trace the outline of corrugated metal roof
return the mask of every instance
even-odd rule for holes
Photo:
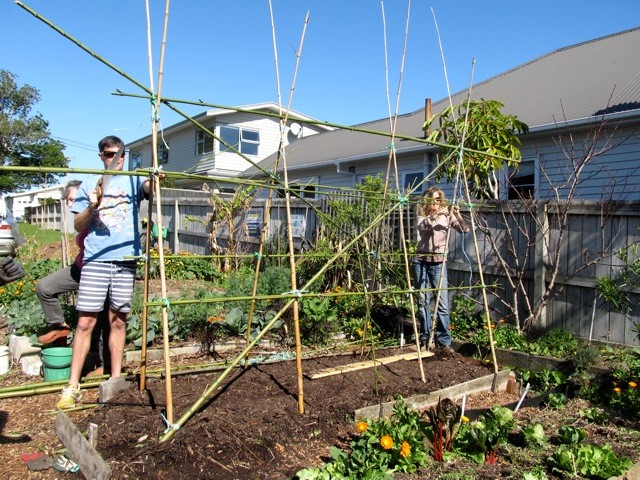
[[[471,94],[471,98],[499,100],[504,104],[503,112],[514,115],[532,128],[575,120],[585,119],[608,112],[640,109],[640,27],[556,50],[474,85]],[[289,146],[286,156],[288,168],[293,169],[384,155],[388,150],[391,140],[387,137],[368,133],[339,130],[301,139]],[[396,132],[405,136],[421,137],[424,120],[424,108],[398,118]],[[357,125],[359,129],[390,132],[389,119],[383,119]],[[403,149],[419,147],[420,143],[401,140],[395,142],[396,152],[401,153]],[[450,103],[446,97],[433,104],[432,113],[437,114]],[[464,100],[467,90],[452,95],[454,106]],[[269,157],[260,164],[265,169],[271,169],[275,157]],[[258,172],[253,167],[244,172],[243,176]]]

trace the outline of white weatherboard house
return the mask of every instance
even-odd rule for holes
[[[521,136],[523,160],[518,172],[503,172],[500,192],[503,199],[513,197],[516,189],[536,199],[554,198],[548,179],[557,185],[570,175],[566,152],[572,151],[575,157],[583,156],[594,129],[603,126],[598,135],[597,147],[607,142],[613,147],[593,159],[579,186],[578,198],[586,200],[609,198],[640,201],[640,176],[638,171],[640,156],[640,27],[556,50],[474,85],[471,92],[471,98],[497,100],[504,104],[503,113],[516,116],[530,127],[530,133]],[[365,176],[385,173],[391,140],[385,136],[342,129],[303,138],[286,152],[288,172],[301,182],[329,187],[352,187]],[[398,164],[399,185],[404,189],[422,180],[437,166],[439,149],[410,139],[396,139],[394,143]],[[405,137],[422,138],[426,107],[417,111],[399,116],[396,133]],[[389,132],[389,119],[382,119],[355,126],[366,131]],[[449,98],[432,103],[432,114],[438,114],[449,105]],[[259,169],[250,166],[241,177],[264,177]],[[258,165],[266,172],[273,168],[275,157],[271,156]],[[455,106],[467,98],[466,90],[454,94],[451,100]],[[395,187],[395,178],[389,183]]]
[[[235,177],[254,163],[258,163],[277,152],[280,140],[280,121],[278,116],[280,109],[276,103],[262,103],[239,107],[235,109],[212,109],[197,115],[193,119],[240,152],[246,159],[234,152],[189,120],[182,121],[163,130],[158,136],[158,161],[165,171],[183,172],[212,177]],[[289,144],[319,133],[332,130],[331,127],[305,123],[305,120],[314,121],[310,118],[292,110],[289,116],[294,119],[287,122],[285,144]],[[150,134],[125,145],[129,152],[129,169],[150,167],[152,159],[152,138]],[[179,187],[190,187],[201,186],[203,180],[177,180]]]

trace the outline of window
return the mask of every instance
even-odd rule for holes
[[[168,144],[163,141],[159,141],[157,147],[157,153],[158,165],[160,165],[165,164],[169,162],[169,149]]]
[[[403,188],[405,191],[410,189],[414,189],[419,183],[421,185],[413,193],[421,193],[424,189],[424,183],[420,183],[424,180],[424,172],[411,172],[409,173],[405,173],[404,176]]]
[[[535,199],[535,186],[536,182],[535,175],[535,157],[530,157],[521,159],[519,168],[516,170],[512,168],[509,169],[508,186],[508,200],[527,199]]]
[[[220,125],[220,137],[225,143],[220,142],[219,152],[231,151],[231,149],[224,144],[226,143],[243,154],[248,155],[258,155],[259,137],[259,131],[251,130],[227,125]]]
[[[142,151],[140,150],[132,150],[134,151],[130,151],[130,163],[131,167],[129,167],[133,170],[141,167],[142,159]]]
[[[212,153],[214,149],[214,140],[213,136],[204,131],[199,129],[195,132],[196,136],[195,141],[196,151],[196,155],[200,155],[208,153]]]

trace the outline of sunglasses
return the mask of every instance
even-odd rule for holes
[[[101,155],[108,159],[113,158],[118,154],[118,151],[104,151],[100,153],[102,154]],[[123,157],[125,156],[125,152],[123,151],[121,156]]]

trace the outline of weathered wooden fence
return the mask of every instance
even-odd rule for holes
[[[592,202],[575,202],[571,205],[557,204],[537,204],[533,208],[514,202],[507,202],[479,208],[474,212],[483,231],[476,229],[480,263],[477,259],[471,233],[453,235],[450,241],[449,271],[450,283],[456,285],[474,285],[479,281],[478,272],[481,263],[485,284],[498,286],[488,289],[490,304],[497,316],[507,313],[499,299],[518,299],[520,318],[526,318],[525,301],[538,301],[545,293],[547,286],[553,285],[549,302],[535,326],[541,329],[560,328],[570,331],[583,338],[630,345],[640,345],[637,328],[640,317],[638,289],[631,291],[636,300],[628,317],[599,301],[596,294],[596,278],[613,274],[622,263],[615,253],[621,248],[640,242],[640,211],[638,203],[624,203],[613,206]],[[506,275],[515,276],[517,270],[522,272],[525,295],[521,292],[515,295]],[[566,225],[559,220],[564,209],[568,209]],[[553,265],[558,265],[555,277]],[[490,246],[490,236],[495,246]],[[501,266],[500,257],[506,262]]]
[[[480,260],[477,259],[474,235],[453,233],[450,239],[448,266],[450,284],[458,286],[478,286],[480,264],[488,291],[491,310],[496,317],[508,315],[508,310],[502,302],[510,299],[517,300],[521,319],[527,315],[526,302],[534,302],[543,295],[547,286],[553,284],[550,299],[536,326],[542,329],[563,328],[583,338],[630,345],[640,345],[636,324],[640,323],[639,291],[631,291],[636,301],[628,317],[597,300],[596,283],[598,277],[614,273],[621,262],[615,253],[618,249],[640,241],[640,203],[621,203],[614,206],[591,202],[575,202],[570,205],[547,204],[527,205],[512,201],[473,207],[478,226],[475,231]],[[213,210],[208,201],[210,193],[188,190],[163,189],[161,202],[163,227],[167,228],[167,247],[175,253],[186,252],[198,255],[212,254],[208,221]],[[302,239],[312,242],[316,232],[326,227],[313,208],[332,216],[329,200],[293,200],[292,205],[294,234],[299,244]],[[242,237],[243,253],[256,251],[265,214],[265,200],[256,200],[250,209],[235,224]],[[380,251],[397,250],[400,245],[400,214],[398,209],[383,220],[384,244]],[[274,199],[268,224],[268,237],[284,239],[286,220],[284,199]],[[415,214],[413,204],[403,207],[405,238],[415,240]],[[47,228],[60,228],[48,220],[55,209],[45,205],[42,212],[32,212],[31,221]],[[509,280],[522,271],[522,291],[515,294]],[[566,207],[568,216],[565,227],[558,221],[559,215]],[[224,246],[227,235],[219,230],[216,244]],[[148,205],[142,204],[141,217],[147,216]],[[352,234],[356,231],[349,224],[343,231]],[[469,295],[478,296],[479,290],[470,288]],[[557,263],[557,275],[551,275]],[[155,207],[151,218],[155,219]]]

